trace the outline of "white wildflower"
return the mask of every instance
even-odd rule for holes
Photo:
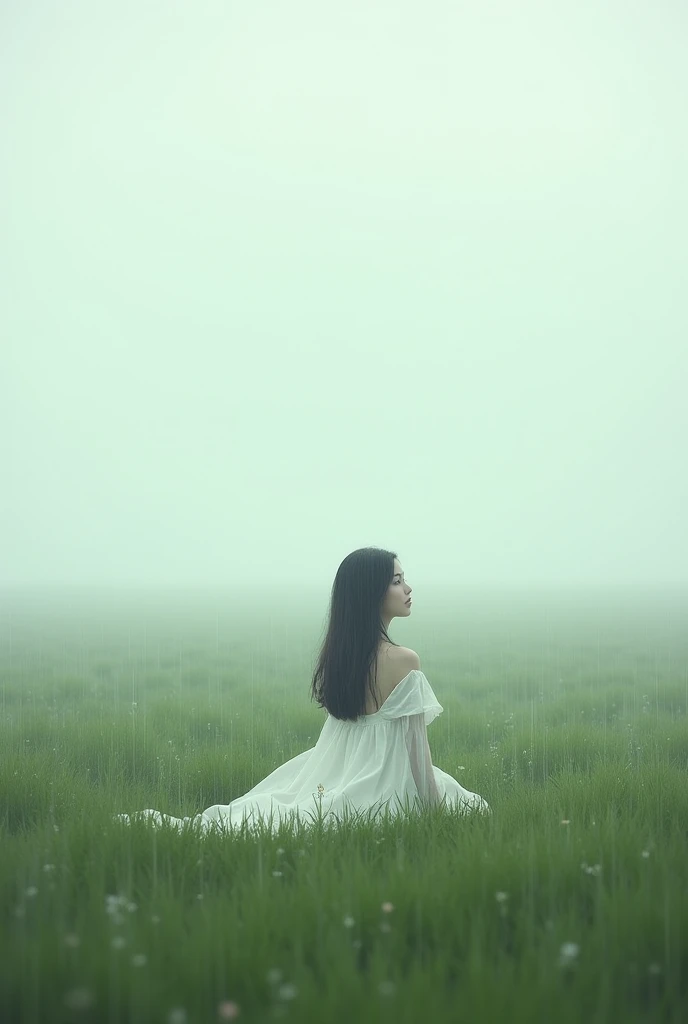
[[[578,944],[571,942],[567,942],[562,945],[560,949],[559,966],[567,966],[575,963],[579,953],[579,948]]]
[[[93,995],[88,989],[82,988],[75,988],[66,992],[63,997],[63,1003],[69,1010],[84,1010],[88,1009],[93,1005],[94,999]]]
[[[278,997],[285,1000],[293,999],[299,993],[297,987],[291,983],[281,984],[278,990]]]

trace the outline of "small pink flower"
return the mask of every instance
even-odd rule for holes
[[[221,1019],[226,1020],[234,1019],[239,1015],[240,1011],[239,1007],[235,1002],[229,1001],[224,1001],[218,1005],[218,1015]]]
[[[384,902],[381,906],[382,911],[385,913],[391,913],[394,909],[394,905],[390,902]]]

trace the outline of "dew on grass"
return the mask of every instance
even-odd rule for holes
[[[167,1024],[187,1024],[187,1014],[185,1008],[178,1007],[170,1010],[167,1017]]]
[[[349,928],[354,927],[355,921],[353,917],[349,915],[346,915],[343,920],[344,927]]]
[[[140,953],[132,956],[131,960],[132,966],[137,967],[141,967],[146,965],[147,961],[147,957],[144,953]]]
[[[81,940],[79,936],[75,933],[66,933],[63,938],[63,941],[65,945],[71,948],[77,948],[81,944]]]
[[[498,903],[503,903],[507,902],[508,898],[507,892],[503,891],[497,891],[495,894],[495,898]]]
[[[385,913],[391,913],[394,909],[394,905],[390,902],[384,902],[381,906],[382,911]]]

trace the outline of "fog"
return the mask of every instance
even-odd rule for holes
[[[411,2],[171,3],[14,2],[3,3],[0,30],[3,408],[2,585],[7,587],[220,588],[230,593],[328,591],[340,561],[354,548],[375,544],[396,551],[417,599],[426,587],[662,587],[688,584],[687,370],[688,82],[686,9],[674,0],[647,2]]]

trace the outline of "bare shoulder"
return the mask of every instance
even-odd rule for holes
[[[385,701],[395,687],[408,676],[411,671],[420,668],[420,660],[416,652],[411,649],[399,645],[383,643],[380,648],[376,668],[376,681],[377,695],[381,703]],[[375,705],[367,696],[366,713],[373,713],[379,708],[380,704]]]
[[[404,679],[413,669],[420,669],[420,659],[417,653],[413,650],[409,648],[400,646],[392,649],[391,654],[391,674],[392,688]]]
[[[401,663],[410,665],[409,671],[412,668],[420,668],[420,659],[418,654],[412,649],[402,646],[398,646],[391,649],[391,654]]]

